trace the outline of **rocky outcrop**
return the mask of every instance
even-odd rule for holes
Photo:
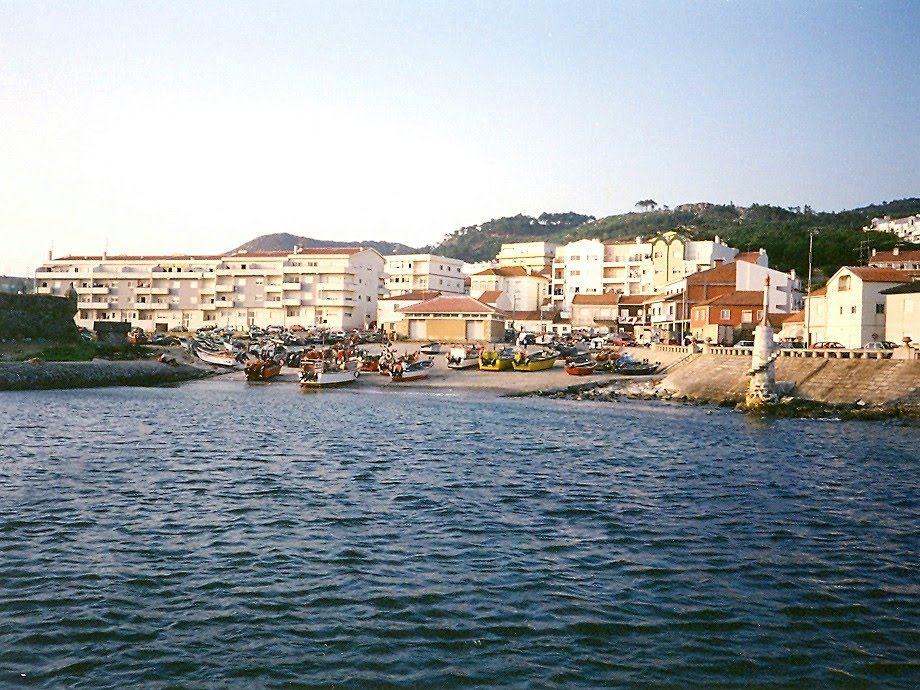
[[[39,361],[8,363],[0,363],[0,391],[81,388],[113,386],[154,386],[179,382],[206,377],[212,375],[210,371],[199,367],[181,364],[168,364],[150,360],[124,361],[95,360],[91,362],[43,362]]]
[[[0,339],[10,340],[27,338],[60,341],[76,340],[78,332],[74,319],[77,309],[75,292],[72,297],[59,297],[47,295],[28,295],[0,294]]]

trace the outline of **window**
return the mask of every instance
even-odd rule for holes
[[[850,288],[850,275],[842,275],[838,280],[838,291],[848,291]]]
[[[851,306],[851,314],[856,314],[857,312],[857,308],[854,304],[854,306]]]
[[[751,323],[753,320],[753,310],[743,310],[741,320],[744,323]]]
[[[885,313],[884,304],[878,304],[878,302],[875,306],[875,313],[878,314],[883,314]]]
[[[729,320],[730,318],[730,309],[723,309],[721,310],[720,311],[720,319],[723,320]]]

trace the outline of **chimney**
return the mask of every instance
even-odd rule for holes
[[[871,252],[872,257],[875,257],[877,252],[877,251],[874,247]]]
[[[718,245],[718,244],[722,243],[720,242],[720,238],[717,234],[714,239],[714,244]]]
[[[899,249],[900,248],[896,247],[893,250],[893,254],[894,256],[898,256],[899,254]]]

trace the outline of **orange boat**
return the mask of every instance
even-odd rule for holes
[[[258,359],[247,361],[245,365],[245,373],[247,381],[264,381],[272,379],[279,375],[283,366],[281,362],[273,359]]]
[[[563,368],[567,374],[577,376],[586,376],[594,373],[597,366],[597,361],[591,358],[586,358],[576,358],[567,360]]]

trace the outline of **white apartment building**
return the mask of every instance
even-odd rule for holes
[[[552,299],[555,306],[565,313],[570,312],[573,298],[577,294],[599,294],[614,292],[622,295],[651,294],[660,292],[668,285],[689,275],[730,262],[736,257],[739,251],[726,245],[717,237],[711,241],[691,241],[675,232],[667,232],[648,241],[638,238],[633,241],[603,243],[595,239],[578,240],[558,248],[552,267]]]
[[[528,312],[539,311],[549,297],[549,287],[550,281],[548,275],[540,270],[529,270],[522,265],[487,268],[471,276],[470,295],[478,300],[486,293],[502,292],[504,296],[502,307],[514,312]]]
[[[190,330],[210,325],[243,329],[251,325],[321,325],[336,329],[361,328],[376,320],[377,300],[383,293],[384,259],[376,250],[360,248],[297,248],[292,252],[242,252],[226,255],[200,256],[70,256],[49,260],[35,271],[36,291],[40,294],[66,295],[72,285],[78,296],[77,324],[92,328],[95,321],[126,321],[148,330],[182,327]]]
[[[920,243],[920,214],[916,214],[908,217],[893,219],[889,216],[885,216],[881,218],[873,218],[870,225],[863,228],[866,231],[888,232],[896,235],[901,238],[914,243]]]
[[[446,294],[465,294],[465,277],[462,260],[430,254],[409,254],[385,256],[385,270],[387,275],[385,286],[388,295],[396,295],[408,292],[433,290]]]
[[[843,266],[828,280],[826,287],[811,294],[806,302],[805,319],[809,344],[821,341],[837,341],[847,348],[860,348],[868,341],[890,339],[886,337],[886,296],[883,291],[910,282],[911,274],[897,269],[872,267],[851,267]]]

